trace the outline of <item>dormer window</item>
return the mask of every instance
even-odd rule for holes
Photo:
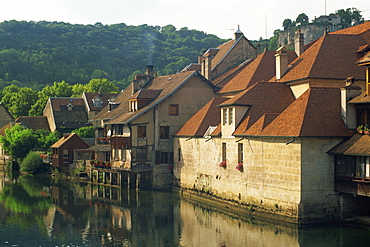
[[[234,108],[224,108],[223,110],[222,108],[222,113],[223,125],[232,125],[234,122]]]
[[[97,97],[92,100],[94,105],[94,107],[102,107],[102,103],[103,103],[102,99],[101,99],[98,97]]]
[[[68,111],[72,111],[74,106],[70,103],[66,106],[68,110]]]
[[[138,104],[137,100],[129,100],[129,112],[136,112],[138,109]]]
[[[111,111],[119,106],[120,103],[118,102],[109,102],[109,111]]]

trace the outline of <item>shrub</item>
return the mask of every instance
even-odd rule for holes
[[[20,171],[32,174],[36,174],[48,172],[50,170],[49,169],[48,165],[44,164],[42,158],[41,158],[39,153],[30,151],[27,155],[23,160],[20,165]]]

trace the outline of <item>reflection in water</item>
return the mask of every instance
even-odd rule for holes
[[[184,198],[180,198],[177,193],[171,193],[144,191],[131,191],[114,187],[94,186],[87,184],[72,183],[71,181],[58,181],[47,178],[36,178],[28,176],[9,177],[0,172],[0,246],[185,246],[189,247],[196,246],[268,246],[351,246],[362,245],[369,242],[370,233],[368,229],[336,225],[314,226],[299,227],[295,225],[278,224],[249,218],[243,218],[202,205]]]

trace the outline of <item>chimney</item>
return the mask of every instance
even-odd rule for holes
[[[201,69],[201,73],[204,77],[210,81],[211,81],[212,73],[212,64],[211,62],[215,55],[218,53],[219,49],[217,48],[209,48],[202,56]]]
[[[242,35],[243,37],[243,34],[240,30],[240,28],[238,24],[238,29],[235,33],[234,36],[235,34],[235,41],[237,41]]]
[[[295,47],[295,51],[298,57],[299,56],[304,52],[304,34],[300,32],[302,31],[299,29],[295,34],[294,39]]]
[[[341,89],[341,113],[342,119],[348,129],[355,129],[357,124],[356,119],[356,105],[354,104],[349,104],[348,102],[354,97],[360,94],[361,93],[361,89],[359,86],[355,85],[355,81],[354,77],[348,77],[346,81],[346,86],[342,88]]]
[[[281,79],[285,72],[287,71],[288,67],[288,57],[287,50],[285,47],[281,47],[279,48],[278,48],[275,55],[276,61],[276,79],[277,81]]]
[[[147,65],[146,68],[146,75],[150,77],[153,77],[154,75],[154,66],[152,65]]]

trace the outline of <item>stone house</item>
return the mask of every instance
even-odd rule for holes
[[[255,58],[258,55],[259,51],[244,35],[239,29],[235,33],[234,39],[222,44],[216,48],[211,48],[206,51],[201,55],[198,56],[198,63],[193,63],[185,67],[183,71],[188,71],[195,70],[200,71],[203,76],[216,85],[218,83],[217,79],[214,83],[215,79],[227,72],[235,68],[239,65],[243,63],[247,60]]]
[[[62,172],[67,172],[68,166],[74,162],[74,151],[77,149],[87,149],[89,146],[84,140],[75,133],[70,133],[72,134],[64,134],[63,137],[51,146],[52,151],[52,155],[51,164],[54,167],[58,169]]]
[[[127,170],[136,173],[150,173],[154,189],[169,185],[172,178],[173,154],[173,144],[172,133],[179,128],[208,101],[215,96],[216,87],[196,71],[190,71],[164,76],[154,76],[153,66],[147,66],[147,71],[145,75],[136,75],[135,79],[120,95],[90,121],[97,130],[96,136],[100,138],[104,137],[109,139],[111,151],[111,165],[113,169]],[[100,146],[96,146],[97,151]]]
[[[360,212],[355,210],[370,202],[367,197],[353,197],[353,193],[336,190],[335,163],[333,152],[338,154],[341,150],[331,150],[336,146],[352,136],[356,127],[365,117],[356,117],[355,102],[349,101],[360,92],[364,90],[369,71],[356,63],[367,64],[365,54],[370,44],[370,23],[366,23],[328,34],[305,46],[298,40],[296,48],[297,57],[291,62],[289,52],[283,47],[278,49],[275,54],[263,54],[275,59],[275,63],[252,66],[253,61],[248,64],[219,91],[221,96],[211,100],[174,134],[175,165],[174,172],[176,183],[184,189],[195,190],[220,198],[245,204],[297,223],[324,222],[339,220]],[[260,65],[264,71],[275,71],[271,77],[263,82],[264,78],[251,83],[248,68],[252,71],[257,71]],[[351,88],[356,88],[356,91],[347,92]],[[361,107],[357,104],[357,114]],[[214,112],[218,112],[218,117],[214,116]],[[300,40],[302,35],[295,35]],[[361,208],[366,211],[367,206]]]
[[[84,98],[56,97],[50,97],[44,109],[43,114],[47,119],[50,127],[50,131],[55,132],[53,131],[69,132],[72,130],[89,125],[88,120],[88,116],[86,108]]]

